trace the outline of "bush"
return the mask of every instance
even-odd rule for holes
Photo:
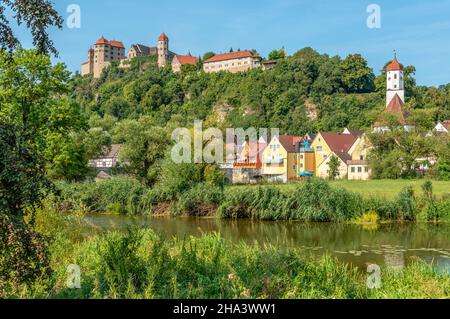
[[[48,277],[50,274],[48,244],[47,239],[34,231],[21,222],[5,214],[0,212],[0,298],[4,297],[7,291],[14,292],[18,291],[22,285],[29,285],[40,279]]]
[[[197,185],[181,195],[179,199],[176,211],[177,214],[186,214],[194,216],[200,216],[215,215],[217,209],[223,197],[223,192],[221,188],[217,186],[212,186],[206,183],[202,183]]]
[[[219,209],[219,215],[224,218],[247,218],[269,220],[298,220],[319,222],[338,221],[349,220],[357,216],[362,212],[363,202],[360,196],[339,188],[332,188],[323,180],[314,179],[301,184],[297,185],[294,190],[284,193],[274,186],[246,187],[240,187],[230,192],[227,192],[223,201]]]
[[[69,203],[74,208],[82,206],[87,207],[89,211],[96,212],[125,213],[132,214],[140,213],[140,199],[145,190],[145,186],[135,179],[124,177],[118,177],[95,183],[62,183],[56,184],[60,190],[63,200]]]

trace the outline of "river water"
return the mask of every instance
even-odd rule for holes
[[[221,234],[225,239],[235,243],[244,242],[248,244],[271,245],[281,248],[299,248],[309,257],[318,257],[327,254],[337,257],[341,261],[352,264],[364,269],[370,264],[400,268],[418,258],[426,261],[435,263],[439,268],[450,273],[450,224],[393,223],[376,225],[365,225],[326,223],[276,222],[267,222],[243,220],[234,220],[187,218],[170,218],[132,217],[116,215],[90,215],[85,218],[89,224],[97,228],[112,230],[124,230],[134,226],[150,228],[168,239],[175,237],[182,238],[216,232]]]

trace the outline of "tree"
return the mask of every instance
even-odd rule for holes
[[[148,117],[144,116],[137,120],[126,120],[118,124],[115,129],[114,139],[124,144],[120,157],[122,161],[128,163],[128,168],[131,173],[143,181],[148,185],[152,185],[156,181],[160,160],[164,157],[168,144],[169,137],[165,129],[154,126],[154,122]]]
[[[16,25],[20,25],[24,22],[31,31],[33,40],[33,44],[36,48],[37,52],[45,54],[50,53],[57,55],[57,51],[47,32],[47,28],[54,26],[60,29],[62,28],[63,20],[53,7],[51,1],[47,0],[3,0],[0,9],[0,37],[1,49],[6,49],[11,51],[21,45],[16,37],[7,16],[14,16]]]
[[[270,60],[274,60],[283,59],[287,56],[286,55],[284,50],[274,50],[270,52],[268,58]]]
[[[332,155],[328,163],[329,169],[328,174],[329,172],[329,179],[331,180],[335,180],[338,176],[339,178],[339,173],[340,161],[338,157],[334,155]]]
[[[36,150],[36,146],[25,139],[19,127],[15,124],[3,117],[0,117],[0,213],[6,213],[15,216],[17,220],[21,220],[23,212],[26,207],[30,207],[39,202],[44,196],[45,192],[51,188],[51,182],[45,178],[45,174],[44,160],[41,158]]]
[[[348,55],[345,60],[342,61],[341,66],[342,78],[342,82],[348,93],[361,93],[372,92],[374,89],[374,81],[375,77],[371,68],[367,66],[367,62],[360,54]]]
[[[216,55],[214,52],[210,51],[206,53],[203,56],[203,61],[205,61],[211,58]]]

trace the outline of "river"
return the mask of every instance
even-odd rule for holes
[[[218,232],[226,239],[235,243],[244,242],[248,244],[273,245],[281,249],[295,247],[303,250],[307,257],[319,257],[325,254],[329,254],[344,262],[349,263],[364,269],[370,264],[400,268],[417,258],[421,259],[427,262],[434,262],[440,269],[450,272],[450,224],[400,223],[392,223],[376,225],[365,225],[326,223],[276,222],[267,222],[243,220],[224,220],[212,218],[171,218],[131,217],[116,215],[87,215],[86,220],[93,227],[109,230],[125,230],[129,227],[135,226],[148,228],[152,229],[169,239],[175,237],[180,238]]]

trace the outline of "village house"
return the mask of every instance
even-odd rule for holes
[[[445,120],[443,121],[438,123],[433,130],[433,133],[447,133],[447,135],[450,131],[450,120]]]
[[[88,50],[88,61],[82,64],[81,71],[82,76],[93,74],[94,78],[99,78],[104,68],[105,68],[115,61],[120,61],[125,59],[125,48],[122,42],[113,40],[109,41],[102,36],[94,45],[94,47]]]
[[[301,179],[301,178],[310,176],[314,176],[315,168],[315,156],[314,149],[310,146],[315,138],[315,135],[306,134],[303,138],[302,142],[300,144],[299,153],[297,157],[297,179]]]
[[[101,170],[110,169],[116,166],[119,162],[119,155],[122,148],[122,144],[112,144],[110,149],[105,147],[104,150],[103,154],[98,158],[89,160],[89,166],[98,170]]]
[[[267,145],[266,141],[261,137],[257,142],[253,142],[249,141],[244,142],[242,146],[238,148],[236,159],[233,164],[233,175],[232,179],[233,183],[251,183],[256,182],[262,178],[262,161],[263,153]]]
[[[204,65],[203,68],[206,73],[210,73],[223,71],[227,71],[232,73],[243,72],[252,69],[261,67],[261,57],[257,54],[251,51],[245,50],[247,51],[240,51],[214,55],[214,56],[204,61]]]
[[[323,178],[329,178],[329,162],[331,157],[334,156],[338,158],[340,162],[338,179],[346,178],[348,174],[348,170],[347,161],[352,160],[352,156],[348,153],[358,139],[358,137],[352,134],[348,134],[329,132],[320,132],[314,140],[312,144],[315,154],[314,161],[315,159],[315,176]]]
[[[300,148],[303,137],[299,136],[285,135],[280,135],[272,138],[272,139],[263,152],[262,170],[262,174],[264,178],[270,181],[289,182],[287,181],[296,179],[297,175],[297,170],[298,160],[300,153]]]
[[[358,138],[352,147],[350,148],[349,153],[351,155],[351,159],[347,161],[348,171],[348,180],[369,180],[371,173],[368,160],[368,156],[370,152],[371,146],[370,142],[365,134],[361,134]]]

